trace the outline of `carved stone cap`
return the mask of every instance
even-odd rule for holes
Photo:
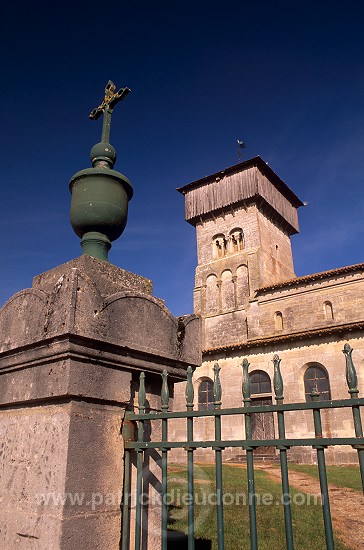
[[[103,298],[105,298],[115,293],[127,290],[139,292],[149,295],[152,295],[153,285],[151,280],[131,272],[122,269],[112,264],[98,260],[88,255],[83,255],[33,278],[33,288],[47,292],[52,292],[59,278],[68,270],[75,268],[84,273],[92,280]]]

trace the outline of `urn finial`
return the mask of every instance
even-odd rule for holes
[[[128,204],[134,194],[130,181],[121,173],[113,170],[116,159],[116,151],[110,143],[110,129],[112,112],[117,103],[124,99],[129,92],[130,88],[122,88],[117,92],[113,82],[109,81],[106,86],[104,100],[99,106],[90,113],[89,118],[96,121],[103,114],[103,123],[101,141],[92,147],[90,155],[92,167],[78,172],[72,177],[69,186],[72,194],[70,218],[72,226],[75,232],[81,239],[82,254],[86,254],[104,261],[108,261],[108,252],[111,247],[111,242],[120,237],[124,230],[127,222]]]

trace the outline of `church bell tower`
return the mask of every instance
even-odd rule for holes
[[[196,269],[194,295],[194,312],[201,316],[203,325],[203,345],[204,349],[245,342],[249,339],[249,317],[254,314],[255,291],[259,288],[295,278],[290,237],[299,231],[297,209],[304,204],[260,157],[255,157],[177,189],[185,196],[185,219],[196,228],[198,265]]]

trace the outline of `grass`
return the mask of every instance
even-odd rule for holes
[[[345,466],[327,466],[327,474],[329,486],[334,485],[345,488],[349,488],[357,491],[362,492],[362,486],[359,466],[353,465],[349,465]],[[306,474],[316,479],[319,479],[318,467],[314,465],[289,464],[289,470],[290,470]]]
[[[225,550],[250,550],[249,525],[249,515],[247,502],[247,476],[245,468],[223,465],[223,484],[225,499],[224,514]],[[258,497],[257,514],[258,540],[259,550],[286,549],[283,507],[281,500],[281,485],[270,480],[264,470],[256,470],[255,475],[256,493]],[[216,507],[211,499],[215,494],[214,465],[195,465],[195,538],[212,542],[205,547],[217,550],[217,534]],[[292,509],[295,549],[300,550],[314,549],[319,550],[326,548],[320,499],[308,501],[304,494],[292,490]],[[169,493],[171,497],[170,508],[169,529],[187,534],[187,506],[183,506],[183,497],[187,491],[187,478],[186,469],[179,465],[173,465],[169,474]],[[336,540],[335,550],[350,550],[347,546]],[[236,501],[235,494],[240,494],[240,501]]]

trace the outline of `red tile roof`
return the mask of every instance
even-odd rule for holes
[[[298,277],[289,280],[259,288],[255,291],[258,293],[264,292],[281,288],[288,286],[299,285],[299,284],[317,280],[322,279],[355,271],[359,271],[364,270],[364,263],[360,263],[338,268],[337,268],[321,272]]]
[[[308,338],[312,338],[323,335],[327,335],[335,333],[349,332],[355,330],[364,330],[364,321],[359,321],[361,322],[350,323],[342,325],[337,325],[299,332],[273,336],[265,338],[251,339],[244,343],[239,343],[202,350],[203,355],[210,355],[219,352],[239,350],[244,350],[252,347],[265,346],[271,344],[289,341],[299,340]]]

